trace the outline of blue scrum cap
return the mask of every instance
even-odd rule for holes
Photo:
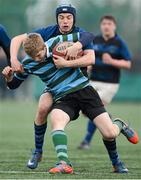
[[[65,4],[58,6],[56,10],[56,19],[58,24],[58,15],[62,13],[69,13],[73,15],[74,19],[74,23],[75,25],[76,15],[76,11],[75,7],[73,7],[70,3],[69,5]]]

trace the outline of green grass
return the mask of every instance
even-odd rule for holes
[[[113,174],[111,164],[109,160],[101,139],[100,135],[98,130],[93,140],[92,145],[90,150],[82,151],[75,149],[80,142],[84,133],[86,126],[86,121],[82,115],[77,121],[73,122],[67,127],[66,131],[68,135],[69,143],[69,155],[75,169],[75,174],[71,175],[51,175],[47,173],[48,169],[53,166],[56,161],[56,157],[51,140],[50,133],[50,126],[48,129],[45,140],[44,153],[44,157],[38,168],[35,170],[30,170],[26,167],[26,163],[30,155],[30,149],[34,148],[33,133],[33,121],[35,113],[37,107],[37,103],[31,102],[6,102],[1,102],[0,105],[0,179],[7,179],[11,178],[16,179],[23,179],[21,178],[30,179],[42,179],[100,179],[137,179],[141,178],[141,144],[135,145],[130,144],[122,135],[118,138],[118,149],[120,153],[121,158],[129,169],[129,174]],[[141,138],[141,104],[125,103],[114,103],[107,108],[112,113],[114,117],[119,116],[130,121],[131,123],[138,132]]]

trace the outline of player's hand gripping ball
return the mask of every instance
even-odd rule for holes
[[[53,55],[55,55],[65,58],[66,57],[67,49],[68,48],[72,46],[73,46],[74,42],[70,42],[67,41],[60,43],[56,45],[53,49]],[[83,50],[80,50],[77,55],[77,58],[81,57],[82,55],[83,57]]]

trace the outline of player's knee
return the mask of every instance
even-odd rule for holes
[[[40,99],[37,113],[38,118],[40,119],[44,118],[42,119],[46,118],[49,113],[51,109],[52,105],[53,104],[51,95],[48,93],[44,94],[40,97]]]
[[[38,124],[42,124],[45,123],[46,120],[50,110],[50,107],[42,105],[43,106],[39,106],[38,109],[36,116],[36,120],[35,120]]]
[[[108,131],[103,134],[103,138],[106,139],[112,139],[116,138],[116,134],[114,130],[110,130]]]
[[[38,112],[38,116],[44,118],[45,116],[46,118],[50,110],[47,106],[41,106],[40,108],[39,106]]]

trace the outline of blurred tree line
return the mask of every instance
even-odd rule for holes
[[[63,3],[72,3],[77,9],[77,25],[78,25],[86,29],[86,30],[94,32],[96,35],[99,31],[99,23],[100,17],[106,14],[111,14],[115,16],[117,20],[118,24],[118,32],[127,42],[131,50],[135,60],[134,59],[135,69],[140,71],[139,65],[141,65],[140,57],[141,37],[141,0],[100,0],[41,0],[0,0],[0,8],[1,6],[0,15],[0,23],[6,26],[8,32],[10,36],[14,36],[21,33],[30,31],[34,28],[45,26],[56,23],[55,18],[55,10],[57,5]]]
[[[26,10],[30,4],[34,4],[35,1],[33,0],[22,0],[24,1],[16,0],[0,0],[0,23],[4,25],[7,29],[7,30],[11,36],[22,33],[22,32],[26,32],[28,29],[27,19],[26,14]]]

